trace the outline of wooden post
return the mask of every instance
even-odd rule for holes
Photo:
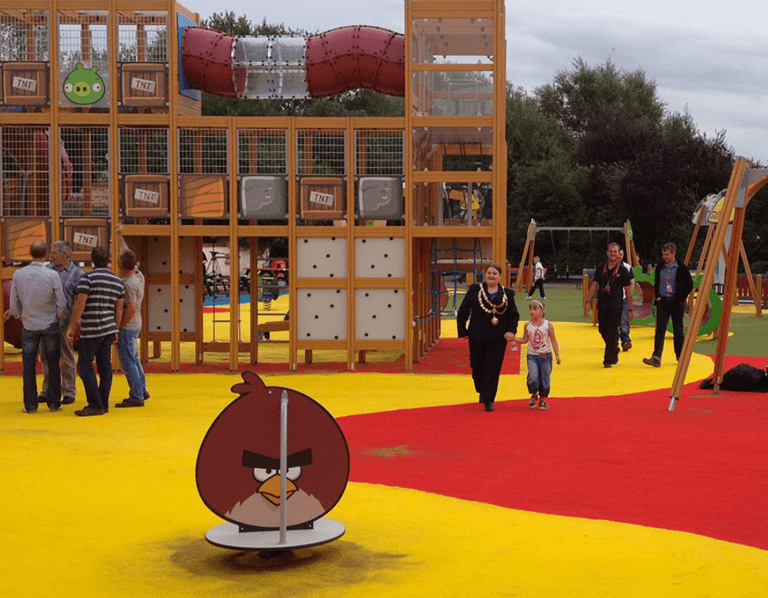
[[[706,234],[704,244],[697,267],[696,273],[695,277],[699,275],[705,266],[706,256],[708,254],[714,230],[716,228],[714,225],[710,225]],[[718,259],[716,255],[714,259]]]
[[[532,219],[527,230],[526,236],[526,240],[518,270],[518,272],[514,288],[515,293],[518,293],[522,291],[525,266],[527,260],[531,242],[535,234],[536,222]]]
[[[692,254],[704,216],[707,210],[704,204],[700,208],[699,212],[695,226],[684,261],[685,266],[689,264]]]
[[[756,317],[761,317],[759,306],[760,302],[753,275],[750,268],[749,261],[744,248],[743,239],[740,239],[739,248],[739,253],[746,273],[751,295],[755,303]]]
[[[735,293],[738,277],[738,265],[739,253],[738,248],[742,238],[746,210],[744,206],[735,208],[735,214],[733,219],[731,243],[729,251],[729,257],[726,267],[726,275],[724,287],[724,296]],[[723,310],[720,323],[714,373],[714,392],[718,393],[722,377],[727,349],[728,335],[733,307],[731,302],[723,301]],[[729,214],[730,210],[723,213]]]

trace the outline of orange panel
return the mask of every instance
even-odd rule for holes
[[[48,235],[47,218],[25,218],[21,219],[5,218],[3,224],[3,260],[8,261],[26,261],[30,260],[29,249],[31,244],[35,241],[39,240],[48,241]]]
[[[227,188],[225,176],[219,175],[180,175],[180,209],[182,217],[191,218],[221,218],[226,215],[227,197]]]

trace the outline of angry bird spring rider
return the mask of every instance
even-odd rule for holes
[[[81,63],[78,63],[75,70],[69,73],[64,82],[64,96],[73,103],[86,105],[98,102],[105,95],[105,86],[102,78],[98,75],[96,65],[86,70]]]
[[[266,386],[255,372],[245,371],[242,382],[231,387],[240,396],[220,413],[207,432],[199,451],[196,469],[197,487],[202,500],[214,513],[229,522],[209,531],[206,538],[213,544],[230,548],[265,550],[281,548],[272,544],[282,523],[292,534],[291,547],[316,545],[336,539],[344,533],[343,525],[323,518],[339,501],[346,487],[349,475],[349,450],[341,429],[328,411],[311,398],[294,390]],[[285,474],[281,476],[281,424],[286,425]],[[281,396],[286,393],[287,421],[281,422]],[[281,499],[281,478],[285,478],[284,503]]]

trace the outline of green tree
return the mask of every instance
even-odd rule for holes
[[[700,198],[727,185],[734,154],[725,143],[724,132],[711,139],[698,132],[690,115],[670,113],[657,95],[655,82],[648,80],[641,68],[631,72],[618,69],[610,60],[593,68],[578,57],[573,64],[573,70],[558,72],[552,83],[536,90],[536,96],[543,113],[556,119],[575,142],[575,161],[589,171],[582,198],[583,209],[594,226],[620,226],[627,218],[632,222],[638,253],[647,260],[656,260],[662,242],[670,240],[686,246],[690,237],[690,217]]]
[[[588,224],[584,220],[583,197],[589,171],[588,167],[575,163],[576,141],[561,125],[555,116],[544,113],[535,98],[528,95],[524,90],[507,86],[507,115],[506,134],[508,149],[508,180],[507,199],[508,221],[508,255],[511,262],[516,264],[523,251],[527,229],[532,218],[541,226],[579,226]]]

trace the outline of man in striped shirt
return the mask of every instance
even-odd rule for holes
[[[109,258],[109,250],[103,246],[96,246],[91,253],[93,269],[81,277],[77,287],[77,296],[66,335],[68,340],[73,341],[76,323],[82,319],[78,351],[78,372],[84,386],[88,405],[74,413],[79,416],[104,415],[109,409],[109,398],[112,382],[111,346],[117,339],[118,330],[116,322],[122,318],[125,293],[122,280],[108,268]],[[95,358],[98,372],[98,380],[92,366]]]

